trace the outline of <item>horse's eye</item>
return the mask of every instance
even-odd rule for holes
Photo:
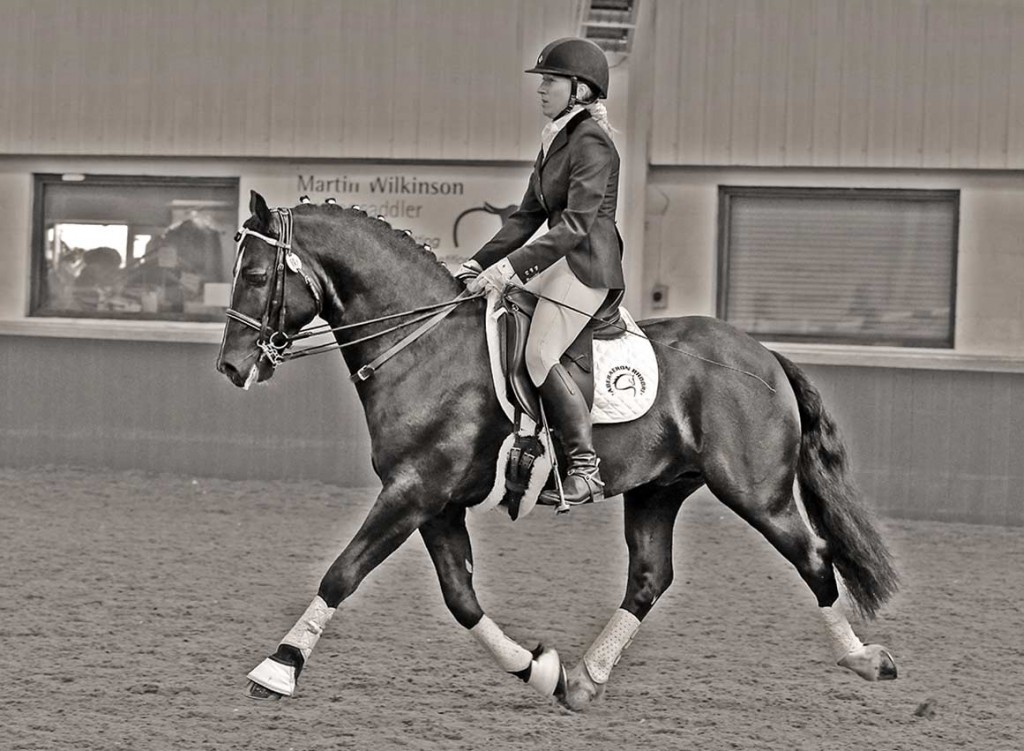
[[[243,275],[247,283],[256,286],[260,286],[266,284],[268,276],[266,272],[261,270],[247,270]]]

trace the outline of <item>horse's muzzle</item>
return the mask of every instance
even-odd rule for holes
[[[216,366],[217,370],[226,376],[237,387],[246,389],[254,383],[264,380],[268,377],[258,361],[245,369],[241,369],[234,364],[221,357],[217,361]]]

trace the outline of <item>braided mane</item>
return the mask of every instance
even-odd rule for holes
[[[430,262],[428,268],[443,270],[443,277],[449,280],[455,280],[444,262],[440,261],[429,245],[419,244],[409,230],[395,228],[382,216],[371,216],[357,206],[344,207],[332,199],[328,199],[324,204],[315,204],[305,200],[292,210],[297,214],[317,213],[340,216],[346,222],[366,231],[381,241],[385,246],[409,253],[412,257]]]

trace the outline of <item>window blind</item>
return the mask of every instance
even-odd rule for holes
[[[749,188],[723,188],[719,316],[758,338],[767,339],[952,347],[958,199],[956,191],[918,191]]]

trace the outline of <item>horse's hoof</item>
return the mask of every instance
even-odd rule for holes
[[[553,696],[557,697],[564,692],[565,680],[565,672],[560,659],[556,650],[545,647],[539,644],[533,652],[529,675],[526,679],[526,683],[545,696]]]
[[[870,681],[893,680],[898,677],[898,671],[893,657],[889,651],[880,645],[869,644],[857,650],[852,651],[839,661],[838,664],[851,670],[866,680]]]
[[[260,685],[249,680],[246,692],[247,696],[251,699],[259,701],[277,701],[284,697],[282,694]]]
[[[581,712],[588,708],[591,703],[601,698],[604,694],[605,686],[594,682],[586,669],[583,660],[566,673],[566,685],[564,693],[558,697],[560,704],[570,710],[576,712]]]
[[[298,670],[294,664],[284,662],[279,658],[273,656],[266,659],[246,676],[250,682],[249,695],[253,698],[262,700],[293,696],[295,692]],[[262,693],[267,692],[274,696],[267,696]],[[254,683],[259,690],[252,689]]]

